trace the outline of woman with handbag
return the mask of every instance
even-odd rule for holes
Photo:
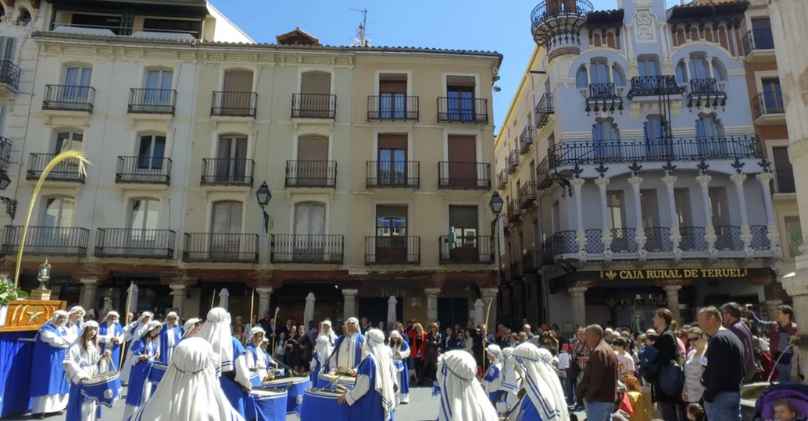
[[[658,336],[653,346],[657,351],[655,360],[656,370],[656,377],[652,383],[653,398],[657,403],[664,421],[685,421],[681,398],[682,389],[675,391],[677,385],[671,385],[676,369],[681,369],[679,347],[673,332],[673,313],[666,308],[659,308],[655,313],[653,323]]]

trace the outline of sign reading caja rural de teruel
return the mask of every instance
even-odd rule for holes
[[[677,268],[675,269],[636,269],[618,270],[600,271],[600,279],[605,280],[673,280],[696,279],[730,279],[745,278],[749,276],[749,270],[745,268]]]

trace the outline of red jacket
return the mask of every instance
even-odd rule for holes
[[[424,358],[426,352],[427,346],[427,337],[425,334],[419,337],[415,331],[416,330],[412,330],[409,335],[409,342],[411,353],[411,357],[415,359],[419,359]]]

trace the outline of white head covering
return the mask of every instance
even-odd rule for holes
[[[243,421],[242,417],[231,405],[221,388],[216,370],[218,362],[218,357],[208,342],[201,338],[193,337],[179,343],[175,348],[168,368],[155,392],[133,418],[133,421],[205,420],[206,421]]]
[[[541,417],[542,421],[566,421],[570,419],[562,387],[559,378],[552,366],[553,356],[548,350],[537,347],[531,343],[523,343],[516,347],[512,354],[526,375],[524,380],[528,396]]]
[[[494,356],[494,364],[501,363],[502,363],[503,358],[503,354],[501,349],[498,345],[494,344],[491,344],[486,346],[486,352],[491,355]]]
[[[183,337],[187,336],[193,327],[197,324],[201,322],[201,319],[197,318],[191,318],[184,323],[183,327],[184,333]]]
[[[82,335],[87,329],[92,328],[98,329],[99,328],[99,324],[95,321],[93,321],[92,320],[84,323],[82,327]]]
[[[116,318],[120,319],[120,315],[119,314],[117,311],[110,311],[106,314],[105,319],[107,319],[111,316],[115,316]]]
[[[62,324],[65,323],[69,314],[67,311],[61,310],[56,310],[52,315],[50,322],[57,324],[56,322],[57,318],[62,317],[64,318]]]
[[[333,328],[332,324],[330,320],[326,319],[321,322],[321,327],[324,325],[328,327],[328,333],[325,334],[330,340],[332,344],[335,343],[338,337],[335,332]],[[323,335],[322,331],[319,335]]]
[[[365,345],[375,358],[376,366],[376,378],[374,388],[382,396],[382,405],[385,411],[385,420],[395,407],[396,401],[396,394],[394,386],[395,381],[394,376],[391,350],[384,344],[385,336],[381,330],[375,329],[368,329],[366,337]]]
[[[473,356],[464,350],[452,350],[441,355],[438,360],[437,369],[437,380],[440,391],[440,402],[439,421],[498,421],[498,416],[496,411],[476,377],[477,365]]]
[[[361,330],[362,326],[360,325],[359,320],[355,317],[351,317],[347,319],[345,323],[348,324],[355,324],[357,329],[357,334],[362,334]],[[348,332],[344,332],[342,333],[346,333]]]
[[[207,315],[206,320],[199,331],[197,336],[207,340],[211,345],[214,353],[218,354],[220,359],[220,364],[222,372],[234,371],[234,354],[232,341],[231,318],[230,314],[223,308],[219,307],[215,307],[210,310]]]
[[[502,350],[503,359],[502,376],[502,386],[510,393],[517,393],[521,385],[521,379],[515,369],[516,362],[513,356],[514,347],[507,347]]]
[[[315,344],[315,349],[314,351],[318,360],[322,363],[328,360],[334,349],[329,337],[325,335],[321,335],[317,337]]]
[[[153,319],[154,316],[153,313],[146,311],[143,311],[138,319],[139,322],[143,322],[146,317]]]
[[[143,336],[148,336],[146,335],[156,329],[158,329],[162,327],[162,323],[158,321],[152,320],[148,324],[147,323],[144,331]]]
[[[392,330],[390,333],[390,339],[396,338],[398,339],[402,339],[402,337],[399,331],[397,330]]]
[[[266,334],[265,330],[261,327],[259,326],[255,326],[250,329],[250,338],[252,339],[257,333]]]
[[[86,314],[86,313],[85,309],[81,306],[77,305],[70,308],[69,313],[72,314],[76,313],[80,314],[80,317],[83,318]]]

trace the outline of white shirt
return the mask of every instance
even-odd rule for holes
[[[358,364],[355,361],[358,333],[355,333],[348,336],[342,341],[338,350],[331,358],[329,366],[331,372],[336,372],[338,369],[348,371],[356,368]]]
[[[616,353],[618,364],[620,377],[621,377],[627,374],[635,374],[635,364],[634,360],[630,354],[625,351],[621,353]]]
[[[571,355],[567,352],[563,352],[558,355],[557,360],[558,358],[558,369],[561,370],[566,370],[570,368],[571,359]]]

